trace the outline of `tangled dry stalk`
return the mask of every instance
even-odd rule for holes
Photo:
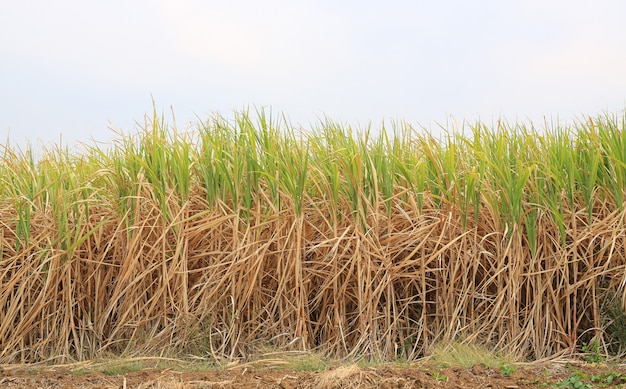
[[[307,138],[260,115],[256,124],[244,113],[231,122],[218,118],[201,125],[196,141],[175,133],[173,137],[156,115],[137,141],[126,137],[111,149],[95,149],[76,155],[59,148],[39,158],[7,148],[1,161],[0,214],[0,362],[70,361],[94,358],[102,353],[196,355],[219,358],[248,357],[261,348],[314,350],[330,357],[415,358],[426,355],[435,343],[450,340],[474,341],[519,357],[537,359],[577,350],[584,340],[609,344],[601,298],[611,291],[623,305],[626,276],[624,185],[626,174],[626,145],[623,122],[600,118],[572,131],[558,130],[546,135],[521,127],[489,130],[477,125],[468,138],[457,134],[441,142],[403,127],[393,135],[354,137],[331,122]]]

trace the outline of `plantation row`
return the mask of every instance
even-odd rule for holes
[[[151,354],[223,358],[246,357],[268,350],[316,350],[330,357],[417,358],[428,354],[434,343],[455,340],[477,342],[521,358],[537,359],[581,350],[582,345],[594,341],[606,352],[619,352],[626,343],[625,293],[626,275],[625,229],[626,118],[606,115],[571,126],[542,129],[499,123],[494,129],[478,124],[435,137],[404,124],[356,131],[329,121],[304,133],[261,112],[255,117],[240,112],[231,120],[215,116],[188,133],[178,133],[155,114],[136,137],[122,136],[106,149],[91,145],[79,153],[60,148],[45,150],[42,155],[5,146],[0,163],[0,363],[83,360],[106,354]]]

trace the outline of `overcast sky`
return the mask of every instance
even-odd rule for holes
[[[426,128],[450,119],[491,122],[502,116],[510,121],[530,119],[540,122],[543,117],[566,119],[606,112],[621,114],[626,106],[626,2],[622,0],[485,0],[481,1],[337,0],[119,0],[97,1],[71,0],[2,1],[0,8],[0,135],[14,142],[57,143],[61,133],[64,143],[95,140],[108,141],[115,137],[110,128],[132,133],[151,109],[153,98],[159,111],[174,110],[178,127],[216,111],[226,116],[245,107],[269,107],[288,116],[292,122],[308,128],[324,115],[343,123],[361,125],[399,118]]]

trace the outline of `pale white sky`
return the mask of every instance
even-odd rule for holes
[[[136,130],[135,123],[152,111],[152,97],[159,111],[173,109],[179,126],[217,111],[228,117],[235,110],[265,106],[286,114],[292,122],[308,128],[324,115],[344,123],[364,125],[372,121],[375,127],[383,119],[402,119],[428,128],[451,118],[494,122],[500,115],[510,121],[548,117],[566,119],[605,112],[622,113],[626,103],[626,2],[622,0],[486,0],[482,1],[336,0],[119,0],[97,1],[67,0],[22,0],[0,2],[0,136],[15,143],[58,142],[61,133],[64,143],[95,140],[109,141],[115,136],[109,127],[128,132]]]

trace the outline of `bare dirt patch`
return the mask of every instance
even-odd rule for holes
[[[212,388],[314,388],[318,389],[333,388],[479,388],[507,389],[551,387],[575,387],[576,382],[580,382],[588,388],[605,387],[626,387],[626,366],[599,364],[553,364],[542,366],[536,365],[512,370],[495,369],[477,365],[469,369],[457,368],[440,368],[424,365],[412,367],[360,367],[356,365],[343,365],[320,372],[309,372],[240,366],[230,369],[203,371],[185,371],[148,369],[116,375],[109,375],[96,371],[80,374],[66,367],[31,368],[23,366],[0,366],[0,388],[61,388],[66,389],[83,388],[100,389],[123,388],[160,388],[165,389]]]

